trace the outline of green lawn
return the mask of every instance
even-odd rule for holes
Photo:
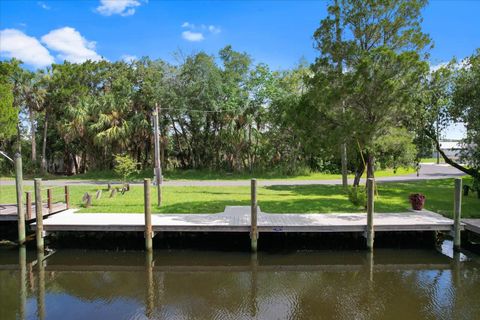
[[[196,180],[241,180],[255,178],[265,180],[322,180],[341,179],[341,175],[337,174],[330,174],[317,172],[295,175],[287,175],[281,174],[275,171],[269,172],[243,173],[231,173],[215,171],[201,170],[175,170],[164,172],[164,178],[166,181],[171,180],[181,180],[185,181]],[[119,179],[113,171],[91,171],[84,174],[69,176],[60,176],[48,175],[42,178],[46,180],[85,180],[108,181],[118,181]],[[400,168],[395,171],[392,169],[379,170],[375,172],[375,177],[380,177],[402,175],[415,173],[414,168]],[[136,181],[141,181],[145,178],[153,178],[153,170],[144,170],[132,176],[131,180]],[[12,179],[12,177],[3,177],[0,179]],[[26,174],[24,178],[34,178]],[[353,178],[353,174],[348,177]]]
[[[437,158],[424,158],[419,162],[424,163],[435,163],[436,165],[437,161]],[[444,159],[441,157],[440,156],[440,161],[438,162],[443,163],[444,163]]]
[[[362,208],[354,207],[342,192],[341,186],[321,185],[307,185],[303,186],[275,186],[258,188],[258,201],[263,211],[274,213],[304,213],[361,212]],[[250,205],[250,187],[164,187],[164,205],[159,209],[153,206],[153,212],[172,213],[207,213],[222,212],[227,205]],[[409,208],[408,195],[413,192],[422,192],[427,196],[426,209],[440,213],[448,217],[452,217],[453,201],[453,179],[378,184],[378,196],[375,206],[376,212],[403,212]],[[108,193],[104,189],[102,199],[93,201],[93,206],[87,209],[81,207],[81,198],[85,192],[95,193],[97,189],[91,186],[71,186],[71,198],[73,206],[81,208],[80,212],[143,212],[143,187],[134,185],[125,195],[117,194],[116,198],[108,198]],[[480,218],[480,201],[475,194],[463,198],[462,216]],[[0,186],[0,203],[15,203],[15,195],[14,186]],[[154,203],[156,189],[152,188],[152,203]],[[56,189],[56,197],[60,198],[61,189]]]

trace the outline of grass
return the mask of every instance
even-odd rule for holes
[[[424,163],[435,163],[436,165],[437,161],[437,158],[424,158],[419,162]],[[441,163],[445,163],[443,158],[441,157],[440,156],[440,160],[439,162]]]
[[[201,180],[240,180],[249,179],[253,177],[264,180],[328,180],[341,179],[341,175],[316,172],[307,173],[303,174],[291,175],[282,174],[276,171],[266,172],[258,172],[250,173],[246,172],[232,173],[204,170],[172,170],[164,173],[164,177],[165,181],[172,180],[182,181]],[[107,181],[118,181],[119,179],[112,170],[106,170],[104,171],[91,171],[83,174],[72,176],[61,176],[49,175],[42,177],[47,180],[84,180]],[[376,177],[381,177],[410,174],[416,173],[413,168],[400,168],[395,171],[392,169],[379,170],[375,172]],[[145,178],[153,178],[153,170],[143,170],[132,176],[130,180],[137,181],[141,181]],[[0,179],[12,179],[12,177],[3,177]],[[25,174],[25,178],[31,179],[32,177]],[[353,178],[353,174],[348,177]]]
[[[278,213],[309,213],[360,212],[364,209],[352,205],[342,190],[341,186],[324,185],[278,186],[262,187],[258,189],[258,201],[263,212]],[[222,212],[227,205],[250,205],[250,191],[249,187],[163,187],[164,202],[160,210],[153,205],[152,212],[163,213],[209,213]],[[420,192],[426,195],[426,209],[436,212],[448,217],[452,217],[453,205],[453,179],[442,179],[416,182],[384,183],[378,184],[378,190],[379,196],[376,200],[375,207],[376,212],[405,212],[410,206],[407,195],[414,192]],[[132,186],[131,190],[124,195],[118,194],[113,198],[109,198],[105,188],[101,200],[93,200],[93,207],[83,209],[81,199],[85,192],[96,193],[96,186],[71,186],[71,200],[74,207],[81,208],[79,212],[134,213],[143,213],[143,188],[139,186]],[[463,198],[462,217],[480,218],[480,201],[475,194]],[[0,203],[15,203],[15,193],[14,186],[0,186]],[[54,197],[61,198],[61,189],[55,189]],[[154,203],[156,189],[152,188],[152,202]]]

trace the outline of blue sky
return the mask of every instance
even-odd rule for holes
[[[295,66],[303,58],[310,62],[318,55],[313,48],[312,35],[326,13],[327,1],[181,1],[130,0],[100,1],[42,1],[0,0],[0,54],[1,58],[19,57],[31,68],[41,67],[54,61],[59,62],[65,59],[75,62],[103,57],[111,61],[132,57],[148,56],[175,62],[173,52],[180,51],[186,54],[203,50],[209,53],[215,53],[226,45],[231,44],[235,50],[248,52],[255,61],[267,63],[274,69],[285,69]],[[423,30],[431,35],[435,45],[431,52],[430,62],[434,65],[447,61],[454,57],[461,59],[473,53],[480,44],[480,1],[432,1],[424,10]]]

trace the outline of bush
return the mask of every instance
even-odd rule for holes
[[[355,186],[354,187],[350,187],[348,190],[348,197],[350,201],[354,206],[361,207],[366,207],[366,191],[365,187]]]
[[[118,154],[116,155],[115,156],[115,165],[114,169],[115,173],[121,177],[122,177],[122,181],[125,183],[128,177],[137,172],[137,163],[128,155],[123,156],[119,154]]]

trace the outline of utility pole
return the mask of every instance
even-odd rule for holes
[[[155,170],[155,176],[157,187],[157,204],[159,208],[161,206],[162,196],[161,186],[162,182],[162,173],[160,159],[160,147],[159,134],[160,136],[159,127],[159,117],[158,119],[159,109],[158,104],[156,104],[155,109],[153,113],[154,132],[154,136]]]
[[[348,187],[347,166],[347,149],[345,141],[341,145],[341,162],[342,184],[345,191]],[[335,0],[335,17],[336,39],[337,45],[339,45],[341,41],[341,33],[342,31],[340,27],[340,9],[338,4],[338,0]],[[343,72],[343,65],[341,57],[340,52],[336,52],[338,58],[337,65],[337,69],[340,77]],[[342,114],[346,113],[345,112],[345,106],[343,101],[342,104]]]
[[[437,138],[440,142],[439,127],[439,115],[437,115],[436,128],[436,132]],[[440,154],[438,149],[436,152],[436,158],[437,166],[440,162]]]

